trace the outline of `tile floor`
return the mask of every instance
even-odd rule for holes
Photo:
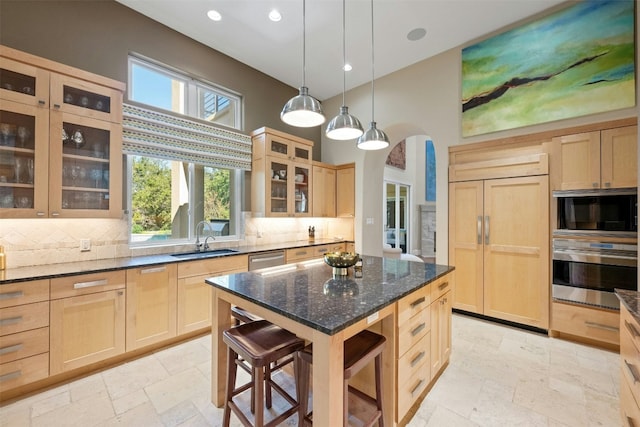
[[[519,426],[619,426],[619,357],[617,353],[600,350],[460,315],[454,314],[452,352],[450,365],[424,401],[409,425],[414,427]],[[221,426],[222,410],[210,404],[210,335],[180,345],[26,398],[0,408],[0,426],[133,426]],[[239,426],[237,420],[232,414],[232,426]],[[295,416],[285,425],[295,425]]]

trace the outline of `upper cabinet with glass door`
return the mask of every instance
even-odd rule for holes
[[[0,218],[59,217],[119,217],[121,213],[121,136],[122,98],[125,87],[123,83],[57,63],[0,45]]]
[[[252,133],[252,186],[251,190],[252,200],[252,211],[257,215],[262,215],[270,217],[288,217],[311,216],[312,190],[312,154],[313,142],[267,128],[260,128]]]

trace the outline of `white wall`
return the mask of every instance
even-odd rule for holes
[[[385,131],[393,145],[401,140],[414,135],[430,135],[436,151],[437,200],[436,204],[437,242],[436,262],[446,264],[448,260],[448,146],[457,145],[574,126],[634,116],[638,116],[640,111],[638,107],[606,113],[538,125],[476,137],[462,138],[461,133],[461,46],[383,77],[376,79],[375,90],[375,119],[379,128]],[[372,152],[357,150],[355,141],[341,142],[329,140],[322,134],[322,160],[329,163],[356,162],[356,213],[355,228],[356,250],[363,254],[380,255],[382,244],[382,208],[384,165],[387,155],[391,148]],[[370,83],[347,92],[346,101],[351,113],[360,119],[367,128],[371,117],[371,100]],[[342,99],[342,95],[323,101],[323,108],[328,116],[338,112]],[[640,64],[638,57],[640,35],[636,30],[636,64]],[[640,79],[636,78],[636,98],[640,90]],[[373,218],[374,222],[371,226],[365,223],[365,218]],[[636,8],[636,22],[640,22],[640,11]]]

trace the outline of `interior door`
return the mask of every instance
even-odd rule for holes
[[[549,325],[549,222],[548,176],[532,176],[528,177],[489,180],[484,182],[484,216],[483,220],[484,232],[484,315],[546,329]],[[464,280],[457,280],[458,285]]]
[[[395,248],[401,248],[403,253],[407,253],[409,246],[409,223],[410,225],[409,217],[410,195],[409,186],[402,184],[390,182],[385,182],[385,222],[383,242],[390,245]]]

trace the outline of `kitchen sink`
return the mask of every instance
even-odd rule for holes
[[[184,253],[172,254],[171,256],[176,258],[183,259],[196,259],[207,258],[236,253],[238,253],[238,250],[227,248],[221,249],[215,249],[204,251],[197,251]]]

